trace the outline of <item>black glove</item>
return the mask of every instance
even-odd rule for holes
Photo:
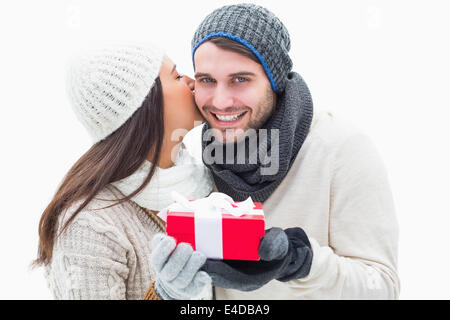
[[[273,228],[266,230],[265,235],[261,242],[259,249],[260,261],[224,260],[216,260],[208,259],[201,269],[208,273],[212,279],[214,285],[224,288],[236,289],[243,291],[250,291],[258,289],[270,281],[276,279],[283,282],[306,277],[309,273],[312,261],[312,251],[310,243],[305,233],[301,228],[296,227],[283,230],[280,228]]]

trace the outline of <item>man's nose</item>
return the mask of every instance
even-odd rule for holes
[[[218,109],[225,109],[229,107],[233,106],[233,101],[232,96],[228,91],[227,89],[221,86],[217,86],[213,93],[212,105]]]

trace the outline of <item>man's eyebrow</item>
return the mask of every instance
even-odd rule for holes
[[[176,64],[174,64],[170,74],[172,74],[176,68]]]
[[[248,71],[240,71],[242,72],[238,72],[227,75],[230,77],[248,76],[256,76],[256,74]],[[211,75],[207,73],[200,73],[200,72],[195,74],[195,78],[204,77],[211,77]]]
[[[257,75],[253,73],[248,71],[242,71],[240,72],[229,74],[230,77],[249,76],[255,76]]]
[[[196,78],[203,77],[210,77],[210,74],[206,73],[195,73],[194,77]]]

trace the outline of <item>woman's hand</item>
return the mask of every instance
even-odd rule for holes
[[[152,253],[150,259],[150,263],[156,272],[155,290],[160,297],[165,300],[183,300],[197,298],[203,290],[212,290],[210,276],[205,272],[200,270],[206,260],[206,256],[197,251],[194,251],[190,245],[186,243],[181,243],[177,245],[174,238],[161,233],[154,236],[152,240]]]

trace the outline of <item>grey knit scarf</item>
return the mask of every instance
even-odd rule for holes
[[[265,124],[258,131],[256,140],[246,138],[231,146],[219,143],[212,138],[210,127],[208,123],[204,125],[202,133],[203,162],[211,171],[218,191],[227,194],[237,201],[242,201],[251,196],[254,201],[262,202],[266,200],[279,185],[288,172],[296,157],[309,131],[313,114],[313,105],[310,92],[306,84],[298,73],[292,72],[288,75],[286,88],[282,93],[278,94],[276,107],[274,112]],[[212,163],[210,152],[215,159]],[[243,153],[238,150],[245,150],[243,158]]]

